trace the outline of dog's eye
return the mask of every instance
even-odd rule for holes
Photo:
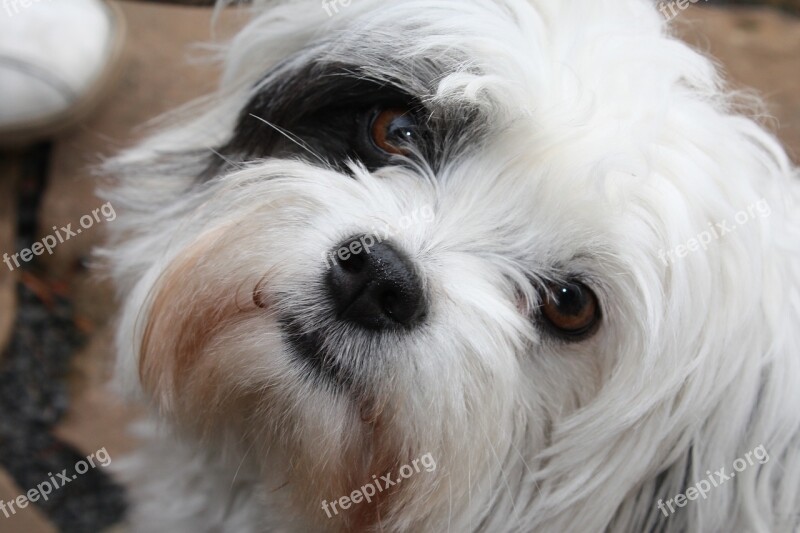
[[[566,340],[575,341],[582,340],[596,331],[596,327],[600,320],[600,307],[595,293],[588,287],[582,283],[573,281],[564,283],[550,283],[544,292],[541,313],[544,320],[555,333]]]
[[[408,109],[398,108],[386,108],[375,112],[370,128],[371,139],[375,146],[384,152],[393,155],[409,155],[411,146],[417,141],[418,129],[416,119]]]

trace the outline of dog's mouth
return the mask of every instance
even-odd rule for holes
[[[289,347],[291,356],[308,371],[308,375],[316,377],[338,387],[352,388],[354,378],[352,372],[345,368],[337,359],[335,355],[326,344],[324,332],[318,329],[309,332],[297,318],[284,318],[279,321],[286,345]]]

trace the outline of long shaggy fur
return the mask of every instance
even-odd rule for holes
[[[121,468],[133,491],[132,528],[142,532],[487,531],[793,532],[800,528],[800,177],[773,136],[740,113],[710,61],[673,37],[652,4],[644,0],[355,0],[330,17],[317,1],[256,4],[252,21],[227,47],[220,90],[185,119],[108,163],[118,181],[108,194],[119,215],[107,252],[123,305],[117,342],[119,384],[151,405],[154,419],[140,428],[146,445]],[[398,229],[390,237],[417,265],[431,307],[425,325],[413,331],[368,335],[336,320],[325,296],[323,254],[349,235],[386,226]],[[437,152],[425,162],[369,168],[356,158],[316,157],[336,133],[315,136],[316,110],[341,102],[349,89],[328,89],[343,76],[414,97],[441,132]],[[536,285],[565,274],[582,276],[598,295],[604,316],[597,334],[578,344],[553,340],[533,319],[541,302]],[[439,465],[435,472],[415,475],[381,497],[330,518],[319,507],[429,452]],[[353,378],[347,388],[313,373],[288,348],[285,324],[288,319],[304,333],[323,333],[327,356]],[[749,468],[667,517],[656,507],[762,444],[770,459]],[[770,208],[701,249],[671,262],[659,256],[758,202]],[[428,207],[435,216],[399,227],[399,218]]]

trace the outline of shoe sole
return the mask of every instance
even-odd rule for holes
[[[105,2],[112,28],[111,32],[113,36],[105,67],[85,92],[64,111],[30,121],[17,124],[7,130],[0,132],[0,144],[5,148],[20,148],[43,139],[49,138],[81,122],[89,116],[108,93],[122,72],[122,63],[121,58],[127,32],[127,27],[122,9],[115,3]]]

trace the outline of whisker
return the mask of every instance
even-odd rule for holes
[[[295,135],[260,117],[254,114],[250,113],[250,116],[262,122],[282,135],[287,139],[319,160],[319,161],[327,166],[328,162],[318,154],[312,150],[309,146]]]

